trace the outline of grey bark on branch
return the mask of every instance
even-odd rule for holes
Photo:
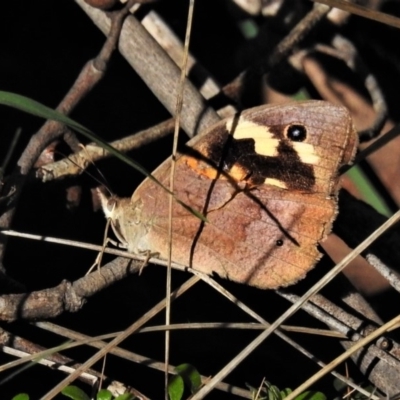
[[[75,312],[82,308],[87,298],[93,295],[114,283],[133,273],[137,273],[143,265],[143,262],[137,262],[120,257],[118,257],[100,269],[73,282],[64,281],[55,287],[29,293],[13,294],[0,296],[0,320],[9,322],[20,319],[44,319],[56,317],[66,311]]]
[[[110,156],[109,152],[101,147],[93,143],[89,143],[85,148],[61,160],[40,167],[36,172],[36,177],[44,182],[68,176],[81,174],[86,169],[89,164]],[[126,152],[140,147],[165,136],[173,132],[174,124],[174,119],[170,119],[150,128],[110,143],[114,148],[122,152]]]
[[[121,33],[118,47],[121,53],[132,67],[144,81],[154,94],[173,116],[174,115],[181,71],[172,60],[135,17],[129,16],[125,21]],[[181,116],[181,125],[187,134],[192,137],[207,127],[220,120],[214,109],[208,107],[204,99],[190,81],[186,80],[184,85],[183,104]],[[82,0],[74,0],[82,8],[100,30],[106,35],[109,31],[111,22],[106,13],[88,5]]]

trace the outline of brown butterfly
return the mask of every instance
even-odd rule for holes
[[[338,169],[352,160],[356,149],[357,137],[349,113],[345,108],[320,101],[309,101],[283,105],[266,105],[246,110],[209,128],[192,148],[187,148],[177,157],[174,193],[179,200],[205,216],[206,223],[177,202],[173,201],[172,220],[173,243],[172,248],[172,260],[209,274],[215,273],[224,278],[265,289],[294,284],[312,268],[321,256],[316,245],[329,234],[337,211],[337,195],[339,187]],[[105,215],[111,219],[115,234],[131,253],[140,253],[148,251],[159,254],[161,258],[167,258],[168,246],[169,194],[154,181],[146,178],[129,199],[101,196]],[[153,172],[153,176],[164,185],[168,186],[172,160],[168,159]]]

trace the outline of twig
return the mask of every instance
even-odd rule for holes
[[[156,11],[152,10],[140,21],[145,28],[164,50],[172,59],[178,67],[179,67],[183,58],[183,46],[181,41],[177,35],[170,28]],[[207,100],[218,93],[220,89],[217,83],[203,67],[198,62],[189,52],[188,59],[188,71],[193,72],[194,76],[194,80],[202,83],[202,85],[199,89],[199,91]]]
[[[330,363],[328,364],[317,373],[310,378],[292,392],[285,398],[288,400],[292,400],[318,380],[331,371],[339,364],[344,361],[348,358],[355,352],[361,349],[368,344],[386,332],[392,327],[396,325],[400,322],[400,315],[399,315],[369,335],[358,342],[353,346]]]
[[[70,175],[76,175],[82,173],[91,163],[110,156],[108,151],[90,142],[84,149],[61,160],[44,166],[38,169],[35,176],[45,182],[49,181]],[[138,148],[160,138],[164,137],[172,132],[174,125],[174,120],[170,119],[151,128],[147,129],[113,142],[109,144],[118,150],[124,152]]]
[[[81,333],[59,326],[49,322],[38,322],[33,324],[46,330],[76,341],[84,341],[91,346],[100,349],[104,347],[107,343],[99,339],[97,340]],[[163,363],[145,356],[140,355],[119,347],[116,347],[110,350],[110,354],[114,355],[133,362],[144,365],[153,369],[164,372],[165,368],[165,364]],[[245,390],[227,383],[222,382],[215,388],[244,398],[251,398],[248,390]],[[170,374],[175,375],[176,371],[174,365],[170,365],[168,370]],[[114,337],[121,332],[111,334],[101,335],[105,339]],[[137,333],[148,331],[151,329],[149,328],[138,329]],[[203,382],[207,381],[208,377],[201,376]],[[163,327],[160,328],[164,331]]]
[[[129,16],[125,21],[118,44],[120,52],[139,75],[143,79],[154,94],[173,116],[174,114],[180,71],[175,64],[135,17]],[[186,133],[191,137],[200,132],[205,128],[220,120],[215,111],[207,106],[204,99],[187,79],[185,85],[181,124]],[[83,9],[103,33],[107,34],[110,28],[110,22],[106,13],[89,6],[82,0],[74,0]]]
[[[170,325],[171,311],[172,272],[172,267],[173,227],[172,220],[174,199],[172,195],[174,191],[175,177],[176,162],[180,123],[182,113],[182,109],[184,97],[184,85],[186,77],[188,64],[189,48],[190,41],[193,22],[194,8],[194,0],[190,0],[189,4],[184,47],[184,51],[181,63],[181,72],[176,100],[174,134],[171,158],[171,169],[169,179],[169,189],[171,193],[169,197],[168,214],[168,258],[166,282],[166,292],[165,321],[166,325]],[[165,400],[169,400],[168,387],[168,371],[170,352],[170,331],[165,331],[165,361],[164,390]]]
[[[248,84],[249,80],[252,81],[269,72],[272,68],[285,59],[294,51],[296,47],[295,45],[302,41],[304,38],[317,23],[323,19],[330,10],[330,7],[320,4],[315,4],[313,8],[290,32],[276,47],[273,53],[262,63],[243,72],[237,77],[223,88],[224,94],[235,101],[239,103],[244,84]]]
[[[165,300],[163,300],[154,307],[119,335],[88,360],[74,372],[70,376],[66,378],[49,391],[46,395],[42,397],[42,400],[49,400],[53,398],[66,386],[75,379],[83,372],[99,360],[113,348],[123,341],[160,311],[165,308]],[[192,277],[179,288],[173,292],[171,296],[175,298],[178,297],[192,287],[199,279],[196,277]]]
[[[375,240],[381,235],[400,218],[400,211],[399,211],[393,215],[393,216],[371,235],[365,240],[329,272],[318,282],[313,286],[301,297],[300,301],[293,305],[285,312],[266,330],[255,339],[235,357],[221,370],[202,388],[193,396],[192,400],[199,400],[201,399],[212,390],[216,383],[223,379],[260,344],[278,328],[283,322],[297,311],[302,305],[304,303],[315,294],[339,273],[351,261],[359,254],[363,251]]]
[[[68,374],[74,371],[80,364],[69,358],[58,353],[54,353],[52,349],[44,350],[42,346],[37,345],[29,341],[18,336],[12,335],[0,328],[1,350],[6,354],[20,358],[20,360],[28,359],[34,362]],[[145,400],[149,400],[148,398],[135,389],[127,386],[117,381],[111,381],[109,378],[105,377],[107,384],[107,389],[111,391],[115,397],[120,394],[123,387],[123,393],[130,393],[135,395],[137,399]],[[101,374],[91,369],[78,376],[80,380],[92,386],[98,385]],[[0,383],[6,383],[21,371],[19,369],[4,379]],[[60,345],[60,351],[64,345]],[[69,346],[65,344],[65,348]],[[28,364],[25,368],[29,368]]]
[[[32,355],[30,354],[46,351],[43,347],[21,337],[10,333],[0,327],[0,340],[2,351],[20,358],[26,357],[27,354]],[[56,365],[69,364],[69,367],[74,368],[76,365],[75,361],[65,356],[58,353],[53,353],[46,356],[46,361],[51,362]],[[81,380],[91,385],[93,385],[98,378],[98,374],[92,370],[88,370],[86,375],[79,376]],[[39,363],[45,359],[43,359],[38,361]]]
[[[356,340],[360,335],[355,333],[352,327],[347,326],[343,323],[342,319],[336,318],[329,312],[327,312],[311,303],[315,296],[310,301],[302,305],[302,310],[306,312],[325,324],[336,332],[340,332],[347,339]],[[299,296],[292,293],[287,293],[286,291],[278,290],[275,292],[280,296],[293,303],[299,300]]]
[[[156,258],[150,258],[150,259],[146,256],[129,253],[125,250],[116,249],[107,247],[104,250],[102,245],[98,245],[77,241],[46,236],[33,234],[29,234],[11,230],[0,230],[0,235],[3,235],[28,239],[37,241],[50,243],[54,243],[86,249],[91,250],[97,252],[104,251],[104,253],[110,254],[125,258],[131,260],[135,260],[140,261],[140,265],[143,265],[143,261],[147,261],[153,264],[157,265],[166,266],[167,262],[168,261]],[[186,271],[187,267],[183,265],[176,263],[172,263],[172,268],[182,271]]]
[[[209,276],[197,271],[192,270],[192,272],[224,296],[234,304],[259,322],[268,326],[268,329],[271,325],[267,321],[260,316],[238,299],[230,293],[219,284],[213,279]],[[279,329],[275,329],[273,333],[311,360],[317,363],[317,364],[322,367],[326,365],[321,361],[314,355],[306,349],[294,341],[289,337],[282,332],[281,331],[282,325]],[[342,375],[336,372],[332,372],[332,375],[341,380],[351,387],[352,387],[365,395],[369,397],[370,394],[366,391],[358,386]]]
[[[340,35],[336,35],[332,41],[333,49],[323,45],[316,45],[315,49],[343,60],[349,68],[359,75],[372,100],[372,105],[376,113],[375,120],[371,127],[359,132],[360,141],[367,141],[378,136],[386,121],[387,117],[387,105],[383,94],[375,77],[371,72],[363,61],[359,56],[355,47],[349,40]]]
[[[316,3],[313,8],[289,33],[276,47],[269,60],[270,67],[275,66],[286,58],[295,51],[296,45],[304,39],[304,38],[315,26],[319,22],[327,15],[331,8],[322,4]]]
[[[321,4],[325,4],[332,7],[338,8],[347,12],[367,18],[376,21],[398,28],[400,28],[400,18],[395,17],[378,11],[369,9],[360,5],[343,0],[311,0]]]
[[[98,56],[94,59],[86,63],[74,84],[56,109],[60,112],[65,114],[69,114],[103,77],[107,66],[115,47],[123,21],[129,11],[129,7],[127,6],[123,9],[113,14],[113,25],[109,35],[105,43]],[[65,132],[65,126],[55,121],[47,121],[36,134],[32,136],[28,144],[17,163],[18,171],[8,180],[8,191],[11,185],[16,187],[16,191],[12,197],[8,202],[8,209],[0,218],[0,228],[6,228],[10,227],[19,197],[27,176],[32,167],[44,148],[51,142],[60,136]],[[4,255],[5,242],[0,242],[0,260]]]
[[[383,346],[378,343],[372,344],[366,348],[354,353],[351,357],[361,372],[367,376],[370,382],[381,388],[385,388],[386,393],[395,393],[399,388],[396,377],[400,374],[399,344],[386,338],[382,338],[383,342]],[[362,314],[363,311],[358,302],[355,315],[345,311],[319,294],[315,294],[310,300],[310,302],[303,305],[302,309],[325,323],[332,328],[342,333],[346,332],[350,340],[341,341],[341,345],[346,349],[350,348],[353,344],[365,336],[377,329],[377,325],[369,321],[366,316]],[[320,319],[313,308],[317,308],[322,309],[318,312],[327,313],[332,317]],[[292,303],[298,300],[298,296],[291,294],[288,298]],[[356,297],[361,297],[356,293]]]
[[[0,316],[0,320],[9,321],[13,321],[19,319],[42,319],[54,317],[59,315],[66,311],[75,312],[79,310],[86,302],[86,298],[90,297],[114,283],[133,273],[137,273],[140,269],[141,263],[136,263],[123,258],[116,258],[98,271],[96,271],[72,283],[65,280],[60,284],[52,288],[29,293],[14,294],[1,296]]]
[[[372,254],[368,254],[366,257],[367,261],[383,276],[396,291],[400,292],[400,279],[398,274],[397,274],[383,263],[378,257]]]

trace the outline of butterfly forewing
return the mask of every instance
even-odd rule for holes
[[[317,245],[330,231],[336,211],[338,185],[338,168],[352,159],[357,141],[351,120],[346,109],[323,102],[305,102],[287,105],[264,106],[244,111],[241,115],[220,122],[205,133],[192,150],[183,153],[177,161],[176,166],[174,191],[177,198],[206,216],[208,222],[203,222],[175,201],[172,213],[172,229],[173,233],[172,260],[210,274],[214,273],[232,280],[262,288],[275,288],[295,283],[311,269],[320,257]],[[151,180],[146,179],[132,196],[130,213],[136,216],[135,223],[127,220],[124,228],[129,250],[135,252],[148,250],[159,253],[165,259],[168,253],[168,194]],[[154,172],[154,176],[168,186],[171,163],[168,159]]]

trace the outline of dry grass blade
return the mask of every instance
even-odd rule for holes
[[[400,19],[390,15],[377,11],[366,8],[366,7],[342,0],[311,0],[319,3],[325,4],[332,7],[338,8],[344,11],[367,18],[396,28],[400,28]]]
[[[165,308],[165,300],[163,300],[146,313],[137,321],[127,328],[124,332],[109,343],[105,347],[90,358],[70,375],[50,390],[47,394],[42,397],[42,400],[48,400],[53,398],[65,387],[79,376],[83,372],[99,360],[112,349],[128,337],[140,327],[143,325],[160,311]],[[199,280],[197,277],[193,277],[171,294],[175,299],[192,287]]]
[[[45,354],[43,354],[43,358],[32,358],[32,355],[26,352],[14,349],[8,346],[3,346],[2,350],[5,354],[9,354],[13,356],[20,357],[20,364],[26,363],[30,361],[43,365],[47,366],[53,369],[57,369],[64,372],[68,373],[72,373],[75,369],[66,365],[60,365],[56,362],[44,359]],[[87,373],[82,373],[82,377],[94,384],[99,378],[91,374]],[[57,351],[54,349],[50,349],[45,352],[42,352],[48,354],[52,351]],[[18,374],[21,370],[17,371],[17,375]],[[33,355],[37,357],[39,356]]]
[[[355,352],[395,326],[399,324],[400,320],[400,315],[397,316],[360,341],[338,357],[301,385],[286,397],[286,400],[292,400],[325,375],[334,369],[335,367],[348,358]]]
[[[122,25],[121,5],[107,11],[90,6],[86,0],[73,0],[71,9],[75,9],[79,14],[69,20],[77,27],[82,16],[82,25],[85,28],[78,41],[70,41],[76,44],[70,53],[65,52],[65,46],[53,46],[52,59],[40,59],[40,73],[34,71],[29,61],[35,61],[35,57],[12,65],[26,65],[32,73],[29,75],[38,77],[38,86],[50,89],[50,93],[43,92],[43,99],[53,99],[56,94],[47,82],[61,83],[58,70],[54,78],[50,78],[49,69],[55,69],[57,60],[63,60],[63,71],[76,71],[82,64],[80,60],[76,64],[67,65],[64,61],[77,60],[80,56],[87,62],[86,43],[91,52],[95,46],[103,48],[97,60],[82,69],[82,76],[95,79],[95,84],[87,85],[82,79],[72,87],[79,89],[79,96],[72,96],[65,111],[67,113],[79,103],[81,113],[96,131],[106,136],[109,143],[118,139],[114,132],[137,131],[166,118],[164,105],[171,115],[177,115],[176,125],[187,131],[194,141],[212,124],[220,119],[221,114],[213,111],[228,104],[240,105],[243,110],[263,102],[260,91],[265,85],[271,85],[264,90],[276,91],[281,100],[286,100],[297,90],[307,91],[312,98],[317,92],[321,98],[348,107],[357,130],[361,130],[356,123],[359,118],[367,126],[368,118],[373,115],[373,108],[363,104],[368,102],[363,97],[370,98],[363,88],[364,75],[350,66],[363,60],[370,71],[376,71],[378,89],[382,89],[392,120],[389,123],[398,122],[398,114],[396,114],[396,93],[399,91],[395,83],[400,81],[394,77],[400,73],[400,69],[395,46],[386,41],[388,32],[397,38],[398,32],[390,26],[400,27],[400,19],[374,11],[380,7],[381,10],[398,10],[392,6],[396,2],[373,1],[367,2],[373,10],[353,4],[357,2],[350,0],[315,0],[312,2],[293,2],[287,11],[285,4],[291,2],[271,1],[266,3],[274,3],[275,15],[267,5],[261,10],[261,1],[255,1],[259,7],[257,16],[248,15],[243,25],[243,15],[240,15],[224,2],[216,2],[211,9],[204,2],[197,2],[191,49],[196,56],[188,61],[190,71],[184,80],[184,69],[181,65],[184,54],[188,55],[188,45],[184,46],[179,38],[183,38],[188,4],[194,0],[164,4],[164,2],[153,2],[152,0],[140,0],[134,16],[129,16]],[[59,247],[52,249],[57,252],[57,259],[47,256],[48,242],[71,244],[84,248],[87,245],[75,241],[65,241],[39,235],[25,235],[30,238],[44,243],[23,242],[21,245],[20,239],[9,239],[10,248],[18,251],[9,251],[4,266],[0,265],[1,273],[13,270],[13,277],[18,272],[22,284],[28,283],[29,290],[41,284],[39,292],[18,293],[21,299],[12,310],[15,313],[10,317],[3,312],[1,321],[22,320],[21,323],[28,324],[33,320],[44,320],[53,316],[45,315],[39,318],[24,313],[31,298],[39,298],[45,290],[49,293],[61,293],[54,302],[49,295],[46,297],[53,306],[60,304],[58,315],[79,309],[68,306],[80,303],[81,312],[74,314],[74,323],[82,330],[83,334],[69,331],[59,334],[81,341],[80,343],[73,343],[71,347],[91,342],[90,345],[98,349],[89,349],[91,355],[100,351],[87,361],[90,356],[79,360],[87,362],[84,365],[60,362],[59,365],[67,365],[75,370],[70,372],[71,376],[63,380],[68,375],[52,370],[59,384],[50,391],[53,383],[50,378],[41,383],[40,393],[29,393],[32,389],[28,386],[23,388],[31,397],[49,399],[57,396],[61,389],[80,375],[94,372],[95,377],[101,373],[87,368],[95,362],[105,360],[106,354],[112,353],[117,365],[129,362],[135,374],[122,378],[124,384],[131,384],[131,378],[141,385],[151,398],[162,398],[168,391],[164,391],[163,375],[166,382],[175,372],[169,361],[175,364],[190,362],[202,374],[201,381],[192,391],[201,390],[191,398],[203,398],[213,389],[221,389],[229,393],[251,398],[250,392],[232,385],[247,382],[257,387],[261,377],[259,374],[259,365],[250,361],[255,357],[263,357],[261,345],[250,357],[247,357],[261,343],[268,346],[273,353],[267,355],[267,368],[261,373],[266,379],[257,396],[264,396],[269,383],[293,387],[307,379],[317,370],[326,371],[331,367],[318,360],[327,358],[322,342],[329,340],[335,353],[327,360],[334,358],[355,344],[395,315],[384,317],[376,324],[361,332],[357,327],[369,320],[372,321],[371,313],[364,312],[370,306],[359,301],[355,296],[340,297],[336,292],[327,294],[329,297],[322,308],[323,301],[314,298],[323,297],[317,291],[346,266],[346,263],[368,245],[365,242],[343,261],[343,253],[332,260],[339,265],[301,298],[291,299],[292,303],[287,305],[286,300],[276,297],[276,292],[253,290],[245,285],[233,286],[234,292],[228,292],[208,276],[204,278],[218,294],[203,285],[190,291],[190,296],[173,305],[173,312],[179,322],[203,320],[206,312],[206,321],[225,321],[221,323],[193,323],[171,325],[169,317],[171,268],[168,265],[167,294],[163,294],[165,290],[165,271],[158,268],[148,268],[140,279],[124,279],[138,273],[141,264],[127,259],[129,257],[143,259],[125,251],[105,249],[105,252],[120,255],[127,258],[118,258],[122,265],[110,265],[114,260],[89,277],[81,277],[75,281],[68,280],[70,276],[81,276],[87,270],[87,264],[92,261],[91,255],[81,250]],[[75,238],[81,237],[88,242],[100,241],[98,224],[104,221],[100,215],[93,215],[87,186],[92,184],[83,176],[79,180],[74,178],[73,187],[80,187],[72,193],[70,181],[52,183],[51,185],[43,185],[42,182],[34,182],[34,185],[26,185],[27,189],[23,192],[23,201],[29,202],[29,207],[20,207],[20,231],[50,233],[54,236]],[[352,355],[354,365],[351,368],[357,369],[389,397],[400,391],[396,372],[400,370],[400,361],[393,368],[394,373],[389,375],[390,358],[399,344],[394,339],[389,348],[377,347],[381,340],[365,346]],[[307,349],[298,344],[304,337],[290,335],[287,337],[282,322],[301,308],[301,314],[308,312],[310,317],[327,324],[339,337],[338,339],[312,338],[307,342]],[[346,212],[350,212],[341,195],[340,213],[335,223],[335,229],[342,223],[348,231],[337,233],[348,246],[346,255],[383,221],[377,217],[377,221],[372,221],[373,212],[360,217],[361,222],[353,224],[348,221]],[[377,177],[396,201],[400,196],[395,197],[396,168],[392,168],[387,147],[391,149],[390,154],[397,158],[400,148],[391,143],[389,146],[381,146],[379,159],[377,154],[369,155],[366,161],[372,165]],[[105,164],[110,169],[106,171],[117,194],[129,195],[136,185],[136,177],[124,172],[124,166],[121,168],[112,161]],[[143,158],[152,171],[168,154],[168,146],[164,146],[170,138],[165,138],[159,144],[154,144],[154,149],[143,149],[138,156]],[[383,256],[374,249],[386,250],[387,238],[395,238],[399,233],[395,228],[367,251],[381,256],[383,262],[394,269],[398,258],[389,249]],[[64,128],[50,124],[45,133],[46,141],[61,136],[54,146],[61,148],[66,144],[77,153],[77,142],[67,140]],[[50,166],[46,162],[42,178],[54,179],[55,174],[77,174],[80,170],[75,164],[67,166],[65,160]],[[102,159],[108,151],[92,146],[75,156],[83,167],[95,158]],[[39,330],[40,338],[32,349],[25,347],[30,359],[37,359],[39,351],[50,347],[46,334]],[[129,139],[115,142],[125,150],[130,149],[134,140],[136,146],[152,141],[147,131]],[[79,195],[81,202],[75,208],[81,207],[78,214],[71,216],[62,203],[64,200],[69,208],[71,194]],[[306,286],[309,289],[315,277],[324,267],[325,258],[315,272],[292,290],[297,291]],[[305,366],[311,364],[311,371],[303,367],[300,369],[284,356],[290,353],[300,352],[295,355],[305,360]],[[107,325],[106,333],[118,330],[114,325],[129,327],[127,331],[90,338],[83,333],[87,333],[87,327],[93,335],[104,332],[104,325]],[[11,332],[7,341],[2,342],[6,353],[11,347],[17,351],[25,351],[21,346],[15,345],[15,333]],[[399,289],[399,280],[384,266],[382,280],[387,284],[387,281]],[[166,311],[166,325],[148,326],[155,320],[144,323],[156,313],[162,311],[156,316],[159,317]],[[83,102],[83,94],[90,93],[107,69],[110,72],[96,93]],[[377,400],[377,396],[370,395],[331,369],[330,373],[368,397]],[[366,354],[383,368],[371,370],[369,360],[363,361],[363,365],[356,360],[359,354]],[[23,82],[26,74],[18,77],[24,92],[32,93],[32,98],[41,99],[41,90],[39,95]],[[179,245],[179,236],[167,238],[167,228],[160,234],[165,242],[171,241],[175,251]],[[83,302],[90,299],[91,307],[100,304],[101,319],[88,308],[82,308]],[[126,350],[118,347],[118,344],[132,333],[162,331],[162,333],[129,337],[123,344]],[[4,176],[4,184],[1,178],[0,189],[4,188],[4,194],[8,193],[8,185],[12,189],[13,177]],[[156,132],[158,127],[152,128],[154,135],[166,135],[167,130],[171,130],[172,119],[163,124],[162,132]],[[211,75],[221,82],[221,86],[216,82],[207,90],[207,95],[202,94],[205,82],[210,80]],[[2,397],[9,398],[9,394],[4,391],[9,387],[13,391],[17,384],[18,378],[7,383],[8,387],[1,387]],[[19,235],[12,231],[0,231],[0,250],[6,237]],[[46,282],[62,281],[65,287],[57,291],[54,288],[47,288]],[[99,35],[96,25],[108,37],[115,38],[104,48],[102,35]],[[167,266],[167,251],[161,259],[151,259],[150,263]],[[165,354],[162,336],[167,330],[174,340],[170,350],[168,348],[168,333],[166,335]],[[187,175],[176,175],[183,178],[180,186],[175,183],[175,189],[178,193],[181,186],[185,192],[187,183]],[[222,248],[227,248],[217,237],[210,237],[210,242],[215,242],[219,248],[216,252],[219,256]],[[28,340],[36,335],[38,325],[34,329],[25,329],[24,334]],[[252,317],[250,325],[241,323],[242,310]],[[2,355],[6,360],[1,362],[0,372],[11,365],[9,355]],[[119,49],[122,57],[116,56],[111,69],[109,59],[114,49]],[[134,316],[124,311],[126,298],[131,306],[134,301]],[[250,260],[258,247],[257,237],[249,247]],[[153,224],[152,214],[140,216],[140,222]],[[8,296],[5,291],[0,295],[0,303],[15,297],[14,292]],[[65,354],[47,355],[47,360],[58,362]],[[239,308],[233,307],[230,302],[227,306],[233,314],[225,312],[224,296]],[[186,232],[189,224],[174,219],[175,223]],[[236,249],[242,246],[243,239],[232,241],[232,248]],[[27,158],[23,167],[23,180],[30,169]],[[229,231],[230,220],[223,221],[221,232]],[[204,329],[235,328],[236,331],[204,331]],[[312,61],[319,66],[324,75],[316,75],[316,68],[312,69]],[[168,209],[168,195],[157,204]],[[75,304],[63,293],[77,293]],[[173,267],[188,272],[191,269],[181,265],[169,263]],[[38,47],[31,51],[19,51],[21,54],[40,54]],[[330,89],[335,101],[324,96],[324,89]],[[58,88],[67,87],[75,78],[76,73]],[[338,43],[338,35],[346,35],[348,43]],[[142,87],[136,83],[136,73],[148,87]],[[119,368],[113,369],[114,379],[121,380]],[[143,343],[140,348],[141,356],[129,350]],[[231,374],[229,383],[224,383],[223,378],[235,368],[234,374]],[[232,207],[233,221],[242,211]],[[28,258],[20,249],[33,247]],[[262,342],[273,332],[279,339],[272,337],[269,343]],[[148,375],[156,377],[154,384],[148,385]],[[26,36],[19,43],[33,46]],[[210,394],[210,397],[220,398],[225,395],[217,392]],[[248,229],[242,236],[247,239],[254,232]],[[166,22],[159,31],[156,24],[162,19]],[[283,357],[275,364],[270,362],[273,356]],[[11,73],[19,72],[19,68],[6,66]],[[315,78],[322,77],[326,79],[318,86]],[[60,47],[66,58],[61,59],[57,52]],[[153,304],[158,303],[160,293],[165,297],[154,309]],[[295,150],[292,155],[305,156],[302,151]],[[32,378],[42,367],[32,368]],[[123,57],[125,57],[135,72],[128,69]],[[310,170],[317,171],[317,161],[310,166]],[[284,214],[280,210],[276,213],[278,222]],[[389,328],[396,329],[400,325],[400,319]],[[139,233],[137,229],[126,235],[127,238]],[[90,35],[90,28],[99,40],[98,43]],[[255,304],[254,310],[239,300],[243,298],[248,305]],[[260,332],[240,332],[239,329],[257,330]],[[344,54],[350,56],[343,61],[337,56]],[[9,197],[4,198],[0,205],[6,206]],[[120,0],[130,5],[137,0]],[[8,46],[14,51],[23,49],[17,46]],[[182,102],[182,116],[176,103]],[[210,71],[200,70],[201,65],[209,67]],[[368,231],[359,228],[368,222]],[[207,334],[216,340],[210,343],[207,340]],[[232,287],[230,281],[222,284],[227,288]],[[34,275],[38,282],[31,282],[29,277]],[[330,389],[322,385],[319,389],[324,392]],[[157,218],[160,207],[155,207],[155,217]],[[359,103],[350,102],[358,96],[360,98]],[[22,364],[24,360],[14,361],[13,365]],[[216,374],[211,380],[203,375]],[[352,12],[370,19],[352,16]],[[115,27],[123,27],[120,36]],[[328,286],[337,288],[337,280]],[[319,365],[316,369],[310,362],[310,359]],[[243,79],[230,81],[240,74]],[[48,313],[41,305],[34,307]],[[199,198],[197,189],[194,190],[194,198]],[[121,285],[111,287],[114,283],[121,280]],[[384,304],[379,304],[381,310],[387,310]],[[218,346],[218,352],[212,350],[212,345]],[[386,92],[386,84],[394,93]],[[177,274],[176,280],[181,279],[184,274]],[[189,332],[175,332],[183,329],[192,330]],[[150,102],[147,101],[147,95],[153,96],[161,103],[149,96]],[[300,156],[302,168],[306,162]],[[304,222],[304,228],[310,225],[308,220]],[[271,259],[271,253],[266,260],[266,266]],[[103,292],[101,296],[93,297],[93,294]],[[384,231],[387,223],[374,238]],[[34,130],[28,127],[23,131],[30,132]],[[268,97],[268,103],[274,102],[272,97]],[[274,161],[281,161],[276,153]],[[132,210],[127,198],[127,209]],[[388,310],[399,315],[399,310]],[[393,201],[392,210],[398,210]],[[260,315],[253,311],[261,308]],[[20,357],[22,354],[13,353],[14,357]],[[263,236],[269,236],[269,232],[262,232]],[[276,144],[267,147],[272,151]],[[58,333],[49,329],[52,336]],[[4,376],[12,372],[10,369],[3,374]],[[371,20],[390,24],[387,26]],[[367,34],[375,28],[374,35]],[[196,178],[199,175],[195,169],[193,171]],[[223,340],[218,341],[218,335],[223,336]],[[296,228],[303,225],[296,221]],[[106,307],[102,306],[103,294]],[[190,285],[197,281],[192,277]],[[77,52],[76,43],[81,43]],[[6,305],[1,310],[10,310]],[[310,70],[311,79],[306,78]],[[27,148],[32,150],[35,146],[30,145]],[[328,240],[320,244],[325,247]],[[328,302],[337,307],[330,308]],[[356,105],[349,108],[349,102]],[[9,226],[8,222],[3,226],[4,229]],[[101,246],[90,247],[99,250]],[[386,260],[386,253],[392,258]],[[299,322],[300,325],[308,325],[305,322]],[[105,50],[109,56],[103,57]],[[41,73],[46,78],[42,82]],[[383,384],[379,379],[385,377]],[[13,57],[4,58],[13,61]],[[315,217],[315,224],[320,223]],[[190,261],[182,264],[191,265]],[[347,346],[345,350],[339,346]],[[268,7],[270,14],[265,12]],[[300,319],[303,315],[296,315]]]
[[[86,344],[99,349],[103,348],[108,343],[103,341],[117,336],[120,332],[116,332],[94,337],[93,338],[75,331],[61,327],[49,322],[38,322],[34,325],[56,334],[75,341],[74,343],[69,344],[67,348],[83,344]],[[129,361],[142,364],[150,368],[160,371],[165,371],[165,364],[151,358],[140,355],[119,347],[115,347],[109,353]],[[222,382],[215,388],[244,398],[251,398],[248,390],[247,390]],[[136,333],[145,332],[150,332],[154,330],[153,327],[139,329]],[[169,374],[176,374],[175,366],[169,364]],[[158,327],[161,330],[172,329],[174,325],[168,327],[164,326]],[[203,382],[207,381],[209,377],[201,376]],[[19,364],[16,365],[22,364],[22,361],[18,360]],[[33,356],[29,356],[31,361],[32,357]]]
[[[193,270],[191,271],[229,300],[242,310],[261,323],[267,326],[267,330],[271,325],[264,319],[241,301],[234,296],[209,276]],[[281,327],[273,332],[275,334],[291,346],[310,359],[317,363],[319,366],[323,367],[326,365],[313,354],[286,335],[280,329],[291,331],[285,326],[279,326]],[[374,400],[380,399],[370,393],[344,376],[334,371],[333,370],[332,375],[356,390],[368,397]]]
[[[194,0],[190,0],[188,14],[183,57],[181,68],[181,73],[176,103],[175,116],[175,124],[173,145],[172,154],[172,159],[169,189],[172,194],[174,191],[175,173],[179,131],[183,102],[184,88],[184,84],[187,72],[190,37],[193,22],[194,4]],[[169,197],[169,211],[168,234],[169,251],[168,256],[167,274],[166,283],[166,325],[170,325],[171,303],[171,290],[172,270],[171,266],[172,260],[173,232],[172,223],[173,205],[174,199],[171,194]],[[165,390],[165,400],[168,400],[168,374],[170,343],[170,333],[167,329],[165,332],[165,374],[164,378]]]

